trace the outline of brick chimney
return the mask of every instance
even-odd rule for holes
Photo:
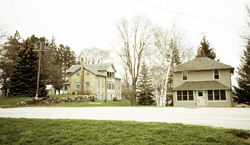
[[[80,79],[80,88],[81,86],[80,90],[81,88],[81,93],[84,93],[84,60],[85,59],[81,58],[81,66]]]
[[[203,57],[203,52],[202,54],[203,50],[199,48],[197,50],[197,56],[195,57]]]

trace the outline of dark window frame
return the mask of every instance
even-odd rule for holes
[[[226,90],[208,90],[208,94],[208,101],[226,101],[227,99]],[[210,95],[211,95],[211,93],[209,93],[211,91],[212,91],[212,95],[212,96],[209,96]],[[211,100],[210,98],[209,100],[210,97],[214,98]]]
[[[194,97],[193,93],[194,95],[193,90],[184,90],[182,91],[177,91],[177,101],[185,101],[189,102],[194,101]]]
[[[220,79],[220,74],[219,76],[220,73],[218,69],[214,70],[214,79]]]
[[[187,71],[183,71],[182,73],[182,77],[183,81],[187,81],[188,79],[188,72]]]

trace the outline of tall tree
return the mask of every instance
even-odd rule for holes
[[[234,96],[235,94],[234,100],[239,103],[244,103],[250,105],[250,40],[249,38],[246,48],[246,50],[244,50],[244,53],[241,59],[241,64],[238,68],[238,73],[239,77],[237,78],[238,86],[234,86]]]
[[[157,104],[157,106],[164,106],[166,105],[166,101],[169,96],[170,89],[169,91],[168,87],[168,84],[170,84],[171,78],[171,73],[174,66],[180,63],[179,49],[183,47],[182,46],[181,44],[183,43],[182,38],[181,40],[183,34],[181,33],[177,33],[178,31],[174,29],[169,29],[171,30],[160,28],[162,27],[155,27],[153,32],[154,36],[154,50],[153,48],[154,54],[154,58],[152,63],[153,65],[151,69],[152,70],[154,89],[155,87],[155,92]]]
[[[0,48],[0,69],[2,70],[2,74],[1,72],[0,77],[2,81],[2,86],[1,90],[3,91],[5,96],[7,96],[7,94],[9,87],[9,81],[10,77],[12,74],[17,61],[18,53],[20,49],[21,45],[21,37],[18,31],[16,31],[16,32],[14,35],[7,38],[7,42]]]
[[[38,61],[37,53],[33,51],[34,49],[34,45],[30,38],[29,38],[23,42],[21,49],[18,54],[17,63],[14,68],[16,68],[15,69],[10,79],[10,96],[13,97],[34,97],[36,93],[37,77],[37,59]],[[38,97],[43,97],[47,95],[47,93],[45,85],[40,81],[39,92]]]
[[[137,86],[138,92],[138,96],[139,100],[138,104],[142,105],[151,104],[155,102],[152,98],[153,98],[152,90],[153,92],[152,84],[152,80],[150,74],[149,69],[146,64],[147,63],[143,62],[141,67],[138,83],[138,88]]]
[[[250,37],[249,32],[248,30],[247,32],[244,37],[243,35],[243,40],[246,40],[247,44],[246,43],[246,47],[241,58],[241,63],[239,67],[238,68],[238,73],[239,77],[237,79],[238,86],[234,86],[234,92],[233,92],[235,96],[234,99],[237,103],[244,103],[250,105]],[[250,26],[250,9],[248,5],[246,5],[247,19],[248,29],[249,31]]]
[[[202,51],[201,55],[204,56],[208,57],[212,59],[215,59],[216,58],[216,54],[214,48],[211,47],[209,42],[207,41],[205,36],[204,36],[202,41],[200,43],[199,49],[203,50]]]
[[[104,50],[94,47],[90,48],[86,48],[81,51],[79,56],[78,57],[78,63],[80,63],[80,58],[83,57],[85,61],[84,60],[85,64],[97,64],[102,63],[106,61],[110,58],[110,52],[106,50]]]
[[[131,104],[131,106],[136,106],[136,94],[137,82],[139,74],[139,72],[141,64],[141,60],[143,57],[145,52],[149,47],[151,39],[151,23],[149,19],[144,16],[140,15],[137,15],[130,20],[124,19],[120,20],[118,24],[117,23],[117,28],[119,33],[118,37],[119,35],[120,45],[119,43],[120,50],[118,54],[123,62],[125,67],[125,70],[129,70],[128,71],[131,77],[133,90],[130,98]]]
[[[173,69],[175,66],[180,64],[181,63],[179,51],[178,46],[177,47],[175,40],[176,42],[176,38],[174,41],[173,37],[170,42],[169,47],[169,48],[174,51],[172,51],[172,55],[173,59],[171,59],[170,65],[170,69],[167,85],[167,89],[168,93],[166,97],[167,101],[166,99],[166,104],[168,107],[169,100],[172,100],[173,98],[172,90],[173,84]]]

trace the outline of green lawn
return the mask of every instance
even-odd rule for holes
[[[248,132],[242,130],[238,130],[215,128],[204,126],[200,126],[165,123],[149,123],[126,121],[107,121],[85,120],[54,119],[20,119],[0,118],[0,144],[76,144],[129,144],[153,144],[204,144],[213,144],[238,145],[249,144],[242,139],[238,139],[235,135],[245,135],[246,138],[250,136]]]
[[[130,106],[130,102],[129,100],[125,100],[123,101],[111,101],[103,102],[105,101],[87,102],[79,102],[67,103],[49,104],[45,104],[33,105],[19,106],[22,107],[37,107],[35,106],[44,107],[126,107],[124,106],[128,107]],[[0,108],[11,107],[16,107],[15,105],[20,102],[29,99],[33,99],[31,98],[26,97],[22,98],[14,98],[0,97]],[[55,97],[53,98],[60,97],[67,97],[74,96],[76,95],[68,94],[65,94],[61,95],[50,95],[50,97]],[[139,105],[137,106],[146,107],[157,106],[155,101],[155,103],[152,104],[154,105]]]
[[[18,103],[25,100],[30,99],[29,97],[14,98],[0,97],[0,107],[3,106],[1,107],[5,106],[9,106],[7,105],[14,106]]]

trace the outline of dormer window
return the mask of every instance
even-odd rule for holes
[[[214,79],[219,79],[219,70],[214,70]]]
[[[182,71],[183,79],[183,80],[187,80],[188,78],[188,72],[184,71],[183,73]]]

